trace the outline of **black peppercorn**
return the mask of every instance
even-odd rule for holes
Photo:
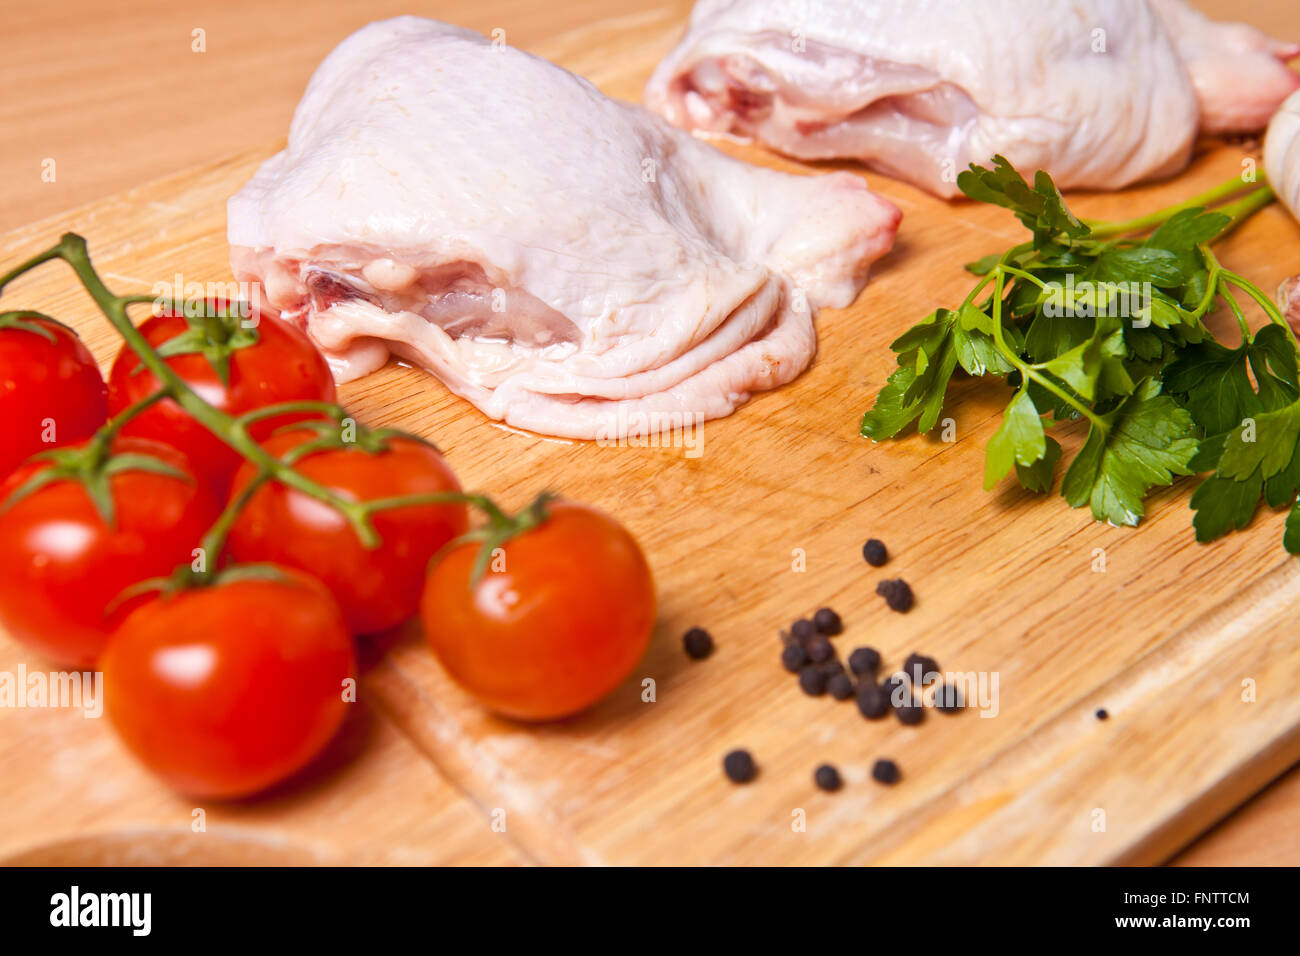
[[[895,708],[912,704],[914,702],[912,692],[906,681],[897,674],[888,678],[880,684],[880,689],[884,695],[889,706]]]
[[[842,621],[837,613],[829,608],[820,608],[813,617],[813,624],[820,633],[829,636],[839,635],[843,629]]]
[[[901,777],[900,770],[894,761],[887,759],[880,759],[875,762],[872,771],[873,778],[880,783],[890,785],[897,783]]]
[[[857,676],[874,675],[878,669],[881,662],[881,655],[875,649],[868,647],[859,647],[850,654],[848,661],[849,669]]]
[[[914,601],[914,595],[909,585],[903,579],[887,579],[878,583],[876,593],[885,598],[887,605],[896,612],[905,613],[913,607]]]
[[[916,653],[912,653],[907,658],[902,669],[911,680],[918,686],[926,682],[929,674],[939,674],[939,665],[933,658]]]
[[[808,639],[804,646],[809,658],[815,663],[823,663],[830,659],[834,652],[829,640],[823,635],[818,634]]]
[[[867,684],[860,689],[857,699],[857,706],[862,715],[869,719],[878,719],[883,717],[889,712],[890,704],[882,688],[872,684]]]
[[[924,718],[924,709],[920,704],[914,703],[910,703],[895,709],[895,713],[901,723],[910,726],[914,726],[920,724]]]
[[[852,679],[845,673],[841,671],[830,676],[826,683],[827,690],[835,700],[846,700],[854,696],[854,685]]]
[[[822,670],[814,666],[806,666],[800,671],[799,678],[801,689],[810,696],[819,696],[825,693],[827,678]]]
[[[843,663],[837,658],[832,658],[821,665],[823,672],[827,675],[828,679],[837,674],[843,673],[845,669]]]
[[[873,538],[866,541],[863,547],[863,554],[864,558],[868,564],[874,567],[880,567],[884,565],[888,559],[887,550],[884,544],[878,539]]]
[[[1095,715],[1098,720],[1107,720],[1109,716],[1108,711],[1103,708],[1097,710]]]
[[[685,652],[690,658],[698,660],[708,657],[713,650],[714,646],[713,640],[710,634],[702,628],[692,627],[683,635],[683,645]]]
[[[935,692],[935,706],[941,713],[956,713],[964,708],[964,699],[958,687],[952,684],[942,684]]]
[[[842,779],[837,769],[829,764],[824,764],[817,767],[814,774],[814,779],[817,786],[824,791],[831,792],[839,790],[842,786]]]
[[[724,772],[731,781],[737,783],[747,783],[755,777],[757,768],[752,756],[747,750],[737,749],[726,754],[723,762]]]
[[[794,622],[791,628],[791,633],[795,639],[801,643],[804,643],[814,636],[816,629],[812,621],[807,619],[799,619]]]
[[[797,644],[788,644],[782,651],[781,661],[785,669],[793,673],[798,673],[808,662],[808,656],[804,649]]]

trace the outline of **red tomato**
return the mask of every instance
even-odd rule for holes
[[[183,478],[134,469],[111,474],[107,482],[116,513],[113,525],[106,524],[81,482],[61,477],[10,504],[7,498],[30,478],[53,465],[42,458],[20,466],[0,488],[0,624],[16,639],[62,665],[92,667],[115,624],[127,610],[111,608],[124,588],[149,578],[169,575],[179,564],[193,562],[193,550],[220,513],[220,503],[204,483],[196,481],[188,462],[173,448],[154,442],[129,438],[116,441],[114,452],[150,455],[187,476]]]
[[[0,324],[0,420],[3,424],[4,439],[0,446],[0,480],[30,455],[90,437],[107,419],[107,402],[104,381],[89,351],[72,330],[46,319],[25,317]]]
[[[179,791],[201,798],[228,799],[257,793],[304,768],[332,739],[346,714],[345,681],[355,677],[355,652],[337,607],[322,585],[304,575],[285,570],[283,577],[234,579],[158,597],[132,612],[115,634],[102,658],[107,713],[124,742],[146,766]]]
[[[466,506],[461,503],[421,505],[378,511],[372,523],[383,542],[376,548],[366,549],[338,511],[301,493],[271,481],[254,492],[228,537],[228,551],[237,561],[274,563],[306,571],[324,583],[338,601],[350,629],[357,634],[371,634],[399,624],[416,614],[429,561],[444,545],[468,529]],[[372,454],[355,445],[312,452],[294,463],[297,471],[351,500],[364,501],[419,494],[461,491],[455,476],[437,450],[423,441],[406,437],[388,437],[386,451]],[[317,436],[311,429],[297,428],[272,436],[262,446],[277,458]],[[248,463],[238,472],[232,494],[237,494],[257,473]]]
[[[486,706],[502,715],[525,720],[547,720],[571,715],[591,705],[623,682],[648,648],[657,604],[650,569],[636,541],[620,524],[598,510],[567,502],[551,502],[547,520],[507,541],[494,569],[471,587],[471,575],[479,544],[468,541],[446,552],[432,567],[422,598],[421,616],[427,639],[451,675]]]
[[[227,384],[223,384],[214,367],[202,353],[188,352],[167,357],[167,364],[207,402],[233,416],[282,402],[306,400],[334,402],[336,395],[333,379],[325,359],[302,331],[278,318],[260,313],[247,320],[255,323],[256,342],[230,350]],[[129,422],[122,433],[161,440],[180,449],[193,461],[199,474],[208,478],[219,493],[224,493],[243,458],[191,417],[171,399],[166,399]],[[203,330],[208,343],[224,337],[236,343],[250,335],[241,318],[224,299],[208,303],[210,327],[201,319],[190,320],[171,312],[149,318],[139,329],[155,349],[182,334],[196,335],[190,321]],[[108,384],[111,415],[158,391],[159,385],[153,374],[143,369],[136,354],[125,346],[111,368]],[[266,437],[287,422],[313,416],[281,416],[254,423],[249,432],[255,438]]]

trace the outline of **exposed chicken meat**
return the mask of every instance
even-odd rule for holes
[[[229,203],[229,233],[236,276],[260,281],[271,304],[301,316],[342,380],[367,373],[396,353],[428,369],[494,419],[543,433],[574,438],[616,438],[684,415],[699,420],[728,414],[754,391],[786,383],[807,365],[815,350],[812,315],[819,306],[846,306],[865,284],[869,265],[891,246],[901,214],[852,174],[800,177],[741,164],[636,106],[608,99],[586,81],[535,57],[437,21],[405,17],[369,25],[343,42],[318,68],[295,114],[286,150],[269,160]]]
[[[1300,80],[1283,62],[1300,48],[1275,42],[1248,26],[1214,23],[1175,0],[698,0],[685,38],[660,65],[645,90],[648,105],[685,129],[742,135],[798,158],[854,158],[943,196],[957,196],[956,172],[1001,153],[1023,169],[1047,168],[1061,186],[1111,189],[1176,172],[1187,163],[1198,126],[1210,132],[1257,129]]]

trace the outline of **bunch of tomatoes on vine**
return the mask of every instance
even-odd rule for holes
[[[511,719],[549,721],[582,711],[623,682],[649,645],[656,598],[647,562],[633,536],[605,513],[543,493],[518,514],[508,514],[485,495],[465,493],[438,448],[414,434],[362,425],[338,405],[329,364],[297,326],[239,303],[217,299],[159,304],[153,296],[115,296],[95,272],[82,237],[67,233],[57,244],[0,277],[0,290],[25,272],[56,259],[70,267],[123,342],[105,382],[86,345],[62,322],[34,310],[0,311],[0,417],[5,433],[0,472],[0,628],[60,667],[102,670],[106,712],[129,750],[173,787],[196,796],[234,799],[261,791],[309,765],[336,734],[355,695],[358,666],[355,638],[385,632],[418,614],[427,640],[452,676],[487,707]],[[137,328],[127,312],[146,303],[155,307]]]

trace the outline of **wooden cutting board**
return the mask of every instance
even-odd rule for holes
[[[1192,540],[1189,481],[1155,495],[1140,529],[1110,529],[1053,496],[1033,497],[1008,484],[982,492],[983,450],[1006,396],[996,388],[967,382],[953,392],[954,442],[922,437],[877,446],[857,436],[858,421],[893,365],[887,342],[934,307],[957,303],[970,286],[960,264],[1021,240],[1020,226],[1003,210],[942,202],[881,176],[865,178],[906,213],[900,240],[855,305],[819,316],[820,357],[798,381],[706,426],[698,458],[677,449],[604,448],[525,435],[497,426],[424,374],[394,365],[341,391],[363,420],[406,428],[436,439],[467,487],[491,491],[513,507],[546,487],[613,512],[641,539],[657,578],[662,610],[651,651],[628,683],[589,714],[564,724],[530,728],[488,716],[457,688],[410,630],[366,673],[358,715],[321,765],[265,800],[198,808],[154,782],[118,748],[106,724],[64,711],[0,710],[0,777],[17,783],[0,794],[0,862],[1093,863],[1161,861],[1300,756],[1300,649],[1293,637],[1300,568],[1280,550],[1281,516],[1264,511],[1247,531],[1205,547]],[[160,280],[228,281],[223,202],[277,146],[272,143],[0,236],[0,262],[15,263],[71,229],[86,235],[99,268],[118,292],[147,292]],[[841,652],[869,643],[894,667],[912,650],[934,655],[945,670],[997,675],[997,713],[929,714],[920,727],[863,720],[852,704],[805,697],[779,665],[777,629],[825,604],[846,620]],[[532,48],[630,100],[680,31],[682,4],[604,21]],[[1222,260],[1268,289],[1300,269],[1300,225],[1271,207],[1221,245]],[[1113,196],[1071,196],[1081,216],[1118,219],[1168,204],[1233,175],[1248,149],[1210,145],[1178,180]],[[118,343],[68,273],[53,265],[14,285],[4,304],[42,309],[73,323],[105,364]],[[909,579],[919,600],[908,616],[891,613],[873,590],[884,575]],[[762,768],[754,784],[735,788],[720,773],[723,752],[747,746]],[[719,649],[704,663],[685,659],[678,638],[692,624],[709,628]],[[813,788],[812,769],[824,760],[839,765],[847,786],[831,796]],[[868,535],[886,540],[894,558],[880,572],[864,565],[859,548]],[[898,761],[905,780],[891,789],[870,781],[871,762],[884,755]],[[0,671],[42,665],[7,639],[0,639]],[[801,170],[758,149],[727,146],[734,155],[779,168]],[[1067,454],[1080,445],[1078,430],[1063,430]]]

